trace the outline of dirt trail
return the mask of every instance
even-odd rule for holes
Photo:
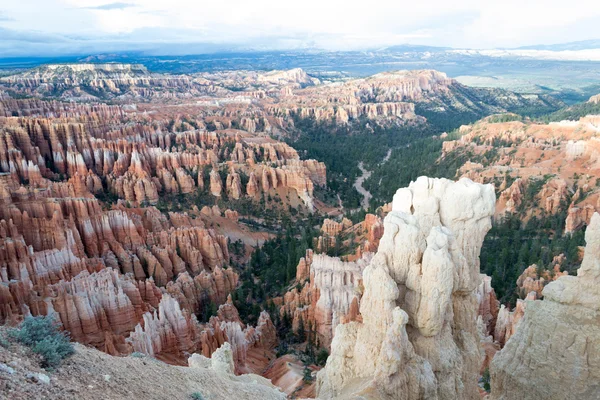
[[[371,175],[373,171],[369,171],[364,168],[364,164],[362,161],[357,165],[361,172],[361,176],[358,177],[353,185],[355,188],[363,197],[361,201],[361,206],[364,210],[368,210],[370,201],[373,196],[370,192],[363,187],[364,181],[368,179]],[[384,163],[388,161],[392,153],[392,149],[388,149],[388,152],[379,165],[383,165]]]
[[[364,197],[361,201],[361,206],[364,210],[368,210],[369,206],[370,199],[372,198],[372,194],[362,186],[365,180],[371,176],[372,172],[365,169],[362,161],[358,163],[358,167],[361,171],[362,175],[357,178],[354,184],[355,189]]]

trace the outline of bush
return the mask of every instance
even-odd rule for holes
[[[191,399],[194,400],[204,400],[204,398],[202,394],[198,392],[194,392],[193,394],[192,392]]]
[[[316,362],[316,364],[320,366],[324,366],[326,363],[327,359],[329,355],[327,350],[325,349],[321,349],[317,355]]]
[[[490,383],[490,375],[489,370],[487,367],[483,373],[481,378],[484,390],[486,390],[486,392],[489,392],[491,388]]]
[[[314,379],[312,375],[312,370],[305,366],[303,376],[303,380],[308,383],[312,382]]]
[[[52,316],[40,316],[36,317],[28,316],[24,320],[19,329],[14,331],[13,335],[16,340],[25,345],[31,348],[33,352],[42,356],[42,367],[55,367],[60,365],[61,361],[74,353],[74,349],[71,343],[68,333],[63,332],[58,330],[58,324]]]

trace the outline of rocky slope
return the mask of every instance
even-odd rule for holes
[[[364,79],[355,79],[344,82],[312,87],[294,91],[289,90],[268,110],[283,117],[283,121],[289,124],[293,122],[290,117],[303,118],[313,118],[318,121],[344,124],[364,118],[382,123],[389,122],[404,124],[419,124],[424,122],[429,113],[445,113],[451,111],[457,113],[471,113],[477,115],[486,115],[496,112],[531,106],[544,107],[553,107],[559,104],[552,100],[536,96],[525,97],[511,93],[486,89],[468,88],[449,78],[443,73],[429,70],[397,71],[378,74]]]
[[[149,74],[142,66],[112,65],[49,66],[1,83],[35,95],[43,88],[62,91],[63,97],[85,95],[78,89],[85,88],[118,97],[138,94],[150,104],[121,106],[12,98],[2,95],[0,106],[0,323],[16,324],[26,315],[54,315],[74,341],[95,347],[111,355],[142,353],[172,364],[185,365],[189,354],[198,353],[208,357],[225,344],[232,346],[234,373],[263,372],[274,358],[277,334],[268,314],[259,312],[252,327],[241,320],[228,295],[237,289],[240,276],[233,266],[247,262],[251,246],[259,245],[272,235],[267,232],[254,232],[239,219],[264,222],[266,217],[256,210],[268,209],[269,218],[294,210],[304,215],[313,210],[313,191],[326,185],[325,165],[314,160],[302,160],[292,147],[268,137],[269,123],[240,108],[199,104],[169,108],[154,100],[166,92],[175,93],[192,85],[184,76],[176,79]],[[303,86],[314,83],[299,70],[270,76],[264,85],[277,85],[294,81]]]
[[[495,201],[493,187],[476,184],[465,179],[456,183],[422,177],[405,189],[401,189],[395,194],[392,210],[385,220],[385,231],[377,253],[363,274],[365,288],[360,308],[363,321],[338,325],[332,344],[332,351],[325,368],[318,375],[317,395],[324,398],[361,396],[365,398],[403,398],[478,399],[477,379],[481,360],[476,322],[477,304],[475,293],[480,280],[478,256],[484,236],[490,227]]]
[[[61,399],[107,400],[120,399],[162,399],[167,398],[186,400],[194,393],[200,393],[204,398],[217,399],[230,399],[234,397],[241,399],[286,399],[285,395],[275,387],[266,379],[256,375],[246,375],[236,376],[233,372],[233,354],[227,343],[215,353],[212,360],[203,359],[196,355],[190,359],[189,366],[172,366],[152,358],[140,355],[125,357],[115,357],[75,343],[76,353],[64,362],[60,369],[52,372],[45,371],[38,366],[38,360],[27,350],[14,342],[6,348],[0,346],[0,390],[2,394],[16,400]]]
[[[280,309],[280,314],[289,316],[292,320],[292,330],[297,331],[301,324],[305,331],[312,330],[315,334],[316,344],[320,347],[329,348],[337,325],[360,319],[359,313],[359,307],[362,291],[362,272],[373,255],[367,252],[364,257],[354,262],[345,262],[336,257],[331,257],[321,254],[312,255],[300,261],[302,265],[298,269],[297,282],[305,282],[300,291],[297,287],[285,294],[282,300],[283,304]],[[308,272],[308,281],[304,276],[304,267]]]
[[[600,327],[597,322],[600,316],[600,265],[598,261],[600,254],[600,214],[594,213],[586,232],[586,247],[585,256],[576,276],[563,276],[546,286],[543,291],[544,300],[528,301],[520,324],[502,351],[494,358],[491,368],[492,399],[504,400],[515,399],[591,399],[600,397],[600,356],[598,352],[600,345]]]
[[[568,121],[546,124],[527,122],[492,122],[488,119],[460,129],[461,136],[459,140],[445,142],[442,157],[450,158],[463,154],[469,154],[469,161],[460,169],[459,174],[480,182],[496,183],[499,191],[496,215],[519,212],[524,202],[531,201],[527,196],[535,196],[534,206],[527,205],[523,219],[543,213],[551,215],[567,210],[565,232],[574,232],[588,223],[594,211],[599,208],[600,194],[597,189],[596,180],[600,175],[597,144],[600,131],[600,116],[589,116],[576,121]],[[528,192],[528,187],[533,185],[537,188],[535,193]]]
[[[402,71],[325,85],[300,70],[261,72],[236,71],[180,76],[151,74],[141,66],[110,64],[48,66],[0,80],[0,323],[15,324],[25,315],[54,314],[75,341],[121,357],[135,352],[175,365],[187,365],[190,354],[196,353],[194,364],[207,368],[218,348],[231,352],[231,360],[213,361],[229,377],[217,383],[235,391],[237,379],[230,374],[263,373],[292,395],[314,395],[315,386],[309,376],[317,370],[314,358],[320,347],[333,350],[327,368],[318,375],[319,396],[362,394],[377,398],[406,394],[406,398],[475,398],[477,376],[486,368],[494,352],[516,332],[528,302],[520,301],[515,311],[499,310],[488,276],[480,279],[478,255],[491,216],[518,210],[538,174],[558,170],[539,188],[539,207],[526,210],[526,220],[539,213],[560,213],[565,202],[570,204],[567,226],[575,233],[590,220],[599,197],[595,183],[597,122],[592,116],[573,124],[503,126],[486,122],[463,129],[462,139],[445,144],[444,157],[460,151],[493,158],[489,151],[502,144],[503,189],[494,210],[492,188],[467,181],[420,180],[398,193],[394,202],[356,224],[342,218],[340,209],[324,203],[328,179],[325,165],[275,138],[297,133],[296,123],[303,118],[350,128],[353,124],[422,125],[432,112],[482,115],[525,106],[549,106],[545,99],[467,88],[435,71]],[[293,271],[296,242],[311,248],[297,266],[295,283],[287,280],[268,292],[250,268],[250,253],[277,232],[304,224],[303,230],[275,240],[300,239],[288,247],[287,268]],[[518,292],[540,291],[561,272],[551,275],[524,273]],[[294,343],[291,349],[298,354],[275,358],[281,330],[283,341],[303,330],[311,343]],[[500,178],[482,163],[465,165],[461,173],[483,183]],[[12,98],[15,92],[21,95],[48,96],[83,102]],[[280,325],[289,316],[291,333]],[[310,346],[315,346],[310,363],[305,356]],[[113,105],[100,104],[97,99],[110,99]],[[321,226],[320,232],[312,237],[313,226]],[[272,318],[258,304],[269,306]],[[320,210],[329,216],[321,223]]]

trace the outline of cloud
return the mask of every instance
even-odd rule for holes
[[[36,31],[21,31],[0,27],[0,36],[2,39],[0,43],[11,42],[41,43],[46,45],[70,41],[66,36],[59,35]]]
[[[98,6],[88,7],[81,7],[83,8],[93,10],[100,10],[104,11],[115,10],[122,10],[128,8],[136,7],[136,4],[129,3],[115,2],[116,3],[111,3]]]
[[[31,41],[39,43],[46,39],[34,36],[46,35],[56,39],[56,45],[49,40],[44,52],[99,49],[94,51],[113,51],[118,48],[136,49],[136,43],[142,48],[169,49],[168,43],[180,51],[188,44],[195,44],[189,49],[219,48],[229,49],[250,48],[281,50],[287,47],[292,49],[311,48],[330,50],[362,50],[392,46],[405,43],[460,48],[506,48],[594,39],[597,22],[600,18],[600,2],[596,0],[572,0],[566,4],[563,0],[458,0],[451,2],[444,0],[373,0],[350,7],[347,0],[303,0],[302,6],[291,8],[283,0],[222,0],[216,1],[174,0],[23,0],[28,6],[16,1],[3,3],[0,17],[8,15],[15,20],[3,22],[2,26],[13,29],[11,43]],[[5,50],[7,40],[0,31],[0,45]],[[34,14],[27,12],[32,6],[39,11]],[[67,41],[71,47],[60,45]]]
[[[2,12],[0,10],[0,22],[16,21],[15,20],[15,19],[6,15]]]

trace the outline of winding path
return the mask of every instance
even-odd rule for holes
[[[362,174],[356,180],[353,185],[355,188],[363,197],[361,201],[361,206],[364,210],[368,210],[370,201],[373,196],[370,192],[363,187],[364,181],[368,179],[371,175],[373,171],[369,171],[364,168],[364,163],[360,160],[358,167]],[[383,165],[384,163],[388,161],[392,153],[392,149],[388,149],[388,152],[379,165]]]
[[[371,176],[372,172],[365,169],[362,161],[358,163],[358,167],[361,171],[362,175],[357,178],[353,186],[363,197],[361,201],[361,206],[364,210],[368,210],[369,206],[370,199],[372,198],[372,194],[362,186],[365,180]]]

